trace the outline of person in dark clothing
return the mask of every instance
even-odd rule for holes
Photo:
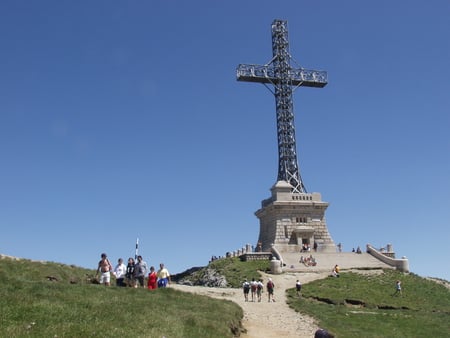
[[[126,277],[125,275],[126,280],[126,284],[130,287],[134,287],[135,282],[134,277],[135,263],[134,259],[130,257],[128,260],[128,262],[126,270]]]

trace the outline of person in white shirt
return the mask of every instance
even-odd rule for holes
[[[299,296],[301,296],[301,291],[302,285],[300,281],[298,279],[296,282],[296,290],[297,296],[301,297]]]
[[[123,262],[123,259],[119,257],[118,262],[113,272],[116,278],[116,286],[120,286],[122,287],[126,286],[124,282],[125,277],[127,268]]]
[[[264,285],[263,284],[262,279],[259,279],[257,283],[257,292],[256,290],[257,294],[258,302],[261,302],[262,294]]]

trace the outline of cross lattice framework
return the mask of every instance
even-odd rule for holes
[[[279,160],[278,177],[277,181],[284,180],[291,184],[293,188],[293,192],[306,193],[306,189],[300,175],[297,161],[293,103],[292,94],[295,89],[301,86],[323,88],[327,83],[327,71],[307,70],[301,67],[297,68],[293,68],[290,63],[292,58],[289,52],[289,47],[287,21],[281,20],[274,20],[272,24],[272,43],[273,57],[270,62],[264,65],[240,64],[237,69],[237,80],[240,81],[263,83],[267,88],[267,84],[273,85],[274,91],[268,87],[275,96],[276,106],[277,127]]]

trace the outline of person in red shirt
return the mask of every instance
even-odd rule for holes
[[[150,268],[150,272],[148,276],[148,289],[152,290],[157,288],[157,274],[154,267],[152,265]]]

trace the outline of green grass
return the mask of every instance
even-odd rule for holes
[[[266,260],[261,260],[244,262],[237,258],[227,258],[214,261],[210,263],[209,267],[213,268],[226,277],[229,287],[240,288],[242,284],[244,278],[251,280],[252,278],[259,279],[261,276],[258,271],[266,271],[270,270],[270,261]]]
[[[110,287],[92,284],[86,279],[87,275],[93,275],[96,271],[55,263],[43,263],[21,260],[0,259],[0,337],[168,337],[234,337],[233,332],[239,332],[243,311],[239,306],[231,302],[180,292],[172,288],[154,290]],[[341,278],[328,278],[303,285],[303,298],[297,298],[294,288],[287,290],[288,304],[297,311],[308,314],[316,318],[320,326],[326,328],[338,337],[450,337],[450,291],[442,285],[413,274],[403,274],[389,269],[378,274],[341,273]],[[243,279],[260,278],[259,272],[268,270],[270,261],[241,262],[236,257],[213,261],[209,266],[225,276],[230,287],[240,287]],[[403,293],[401,297],[393,296],[396,279],[402,280]],[[201,268],[190,278],[197,278],[204,272]],[[47,276],[55,277],[58,281],[49,281]]]
[[[270,260],[263,260],[243,262],[238,257],[230,257],[228,258],[219,259],[212,262],[208,265],[208,268],[213,269],[219,274],[226,277],[227,287],[240,288],[245,278],[249,280],[253,278],[258,279],[261,277],[259,271],[270,271]],[[202,278],[206,273],[206,269],[202,268],[187,276],[184,274],[180,274],[180,278],[175,278],[178,280],[188,280],[194,285],[199,285]]]
[[[169,288],[152,291],[145,289],[108,287],[87,283],[86,274],[91,274],[95,271],[54,263],[42,263],[25,260],[16,261],[7,259],[0,259],[0,337],[114,337],[233,337],[232,330],[239,330],[243,313],[241,308],[232,302],[218,300],[182,292]],[[57,281],[48,281],[47,276],[57,277]]]
[[[302,289],[302,299],[298,297],[294,289],[287,290],[288,300],[289,305],[297,311],[308,314],[318,319],[320,325],[340,337],[450,337],[450,291],[444,286],[413,274],[405,274],[391,270],[386,270],[381,274],[341,273],[341,277],[318,280],[304,285]],[[394,296],[396,279],[402,280],[403,296]]]

